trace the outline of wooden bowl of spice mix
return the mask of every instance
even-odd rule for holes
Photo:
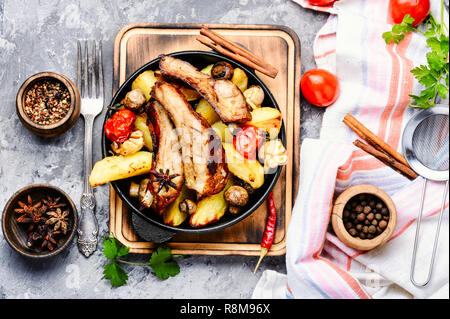
[[[358,185],[349,188],[339,195],[335,202],[332,213],[331,220],[333,229],[338,238],[346,245],[355,249],[366,251],[383,245],[390,239],[395,229],[397,221],[397,215],[395,206],[391,198],[383,190],[371,185]]]
[[[2,228],[4,236],[11,248],[24,256],[32,258],[42,258],[54,256],[58,254],[66,248],[72,241],[75,235],[78,223],[78,215],[76,207],[71,199],[65,192],[58,188],[47,184],[35,184],[23,188],[16,192],[8,201],[3,211],[2,222]]]
[[[27,79],[22,85],[18,92],[16,99],[16,110],[19,118],[26,128],[38,135],[46,137],[53,137],[62,134],[71,128],[80,116],[80,95],[78,90],[72,81],[65,76],[54,72],[43,72],[34,75]]]

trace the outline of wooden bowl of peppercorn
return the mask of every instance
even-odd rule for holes
[[[78,223],[78,215],[76,207],[71,199],[65,192],[58,188],[47,184],[35,184],[23,188],[16,192],[8,201],[3,211],[2,222],[2,228],[4,236],[6,240],[12,249],[24,256],[32,258],[44,258],[54,256],[58,254],[66,248],[72,241],[75,235]]]
[[[380,189],[371,185],[358,185],[349,188],[339,195],[334,204],[331,220],[333,229],[338,238],[345,244],[350,247],[359,250],[367,251],[383,245],[390,239],[395,229],[397,222],[397,215],[395,206],[390,196]]]
[[[62,134],[71,128],[76,122],[80,116],[81,102],[79,91],[73,82],[65,76],[54,72],[41,72],[30,77],[23,83],[18,92],[16,98],[16,111],[20,120],[27,129],[40,136],[47,137],[53,137]]]

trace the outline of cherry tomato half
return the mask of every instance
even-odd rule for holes
[[[389,12],[393,19],[394,23],[399,24],[402,22],[405,15],[408,14],[415,19],[412,26],[416,26],[426,19],[429,13],[430,9],[430,0],[390,0],[389,5]]]
[[[235,131],[233,141],[234,147],[238,153],[239,153],[243,156],[248,159],[256,159],[257,155],[258,148],[261,146],[265,139],[264,135],[262,130],[254,126],[250,125],[246,125],[246,126],[239,128]]]
[[[105,133],[108,139],[115,142],[121,143],[127,140],[133,129],[133,126],[136,119],[136,115],[128,109],[121,109],[114,114],[110,119],[108,119],[104,127]]]
[[[338,0],[308,0],[308,2],[312,5],[319,6],[323,6],[328,5]]]
[[[308,102],[316,106],[323,107],[329,106],[335,102],[339,95],[340,91],[339,82],[336,76],[326,70],[322,69],[312,69],[304,74],[301,80],[301,90],[303,95]]]

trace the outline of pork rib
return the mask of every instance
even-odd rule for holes
[[[184,173],[180,147],[177,134],[168,114],[164,108],[157,101],[150,101],[147,106],[147,113],[152,126],[155,144],[154,145],[155,159],[150,179],[149,188],[154,197],[152,207],[157,213],[162,214],[170,203],[171,203],[178,197],[184,182]],[[172,184],[165,187],[157,179],[160,174],[167,174],[167,176],[171,176],[170,181]]]
[[[204,98],[211,104],[223,122],[228,123],[235,122],[240,123],[244,123],[251,120],[251,114],[249,110],[244,96],[239,88],[232,82],[228,80],[217,80],[201,72],[189,63],[179,59],[168,56],[161,56],[159,66],[163,75],[178,78],[193,88]]]
[[[186,186],[196,191],[198,199],[200,199],[219,192],[225,187],[228,179],[228,170],[225,160],[225,153],[220,138],[210,126],[198,113],[193,110],[191,106],[186,100],[183,94],[170,84],[166,82],[157,82],[152,91],[152,95],[164,108],[170,116],[176,128],[181,147],[183,166]]]

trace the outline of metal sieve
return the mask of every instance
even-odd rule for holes
[[[417,224],[412,259],[410,277],[412,283],[417,286],[425,286],[430,281],[432,273],[438,242],[440,228],[449,186],[449,111],[448,106],[442,105],[438,105],[433,108],[422,111],[413,116],[407,124],[404,131],[402,140],[403,148],[403,152],[407,161],[411,167],[416,173],[425,178],[421,199],[420,210],[417,220]],[[435,236],[432,255],[427,278],[425,282],[419,283],[415,280],[414,276],[417,248],[427,184],[428,180],[437,181],[446,181],[445,191],[443,197],[440,214]]]

